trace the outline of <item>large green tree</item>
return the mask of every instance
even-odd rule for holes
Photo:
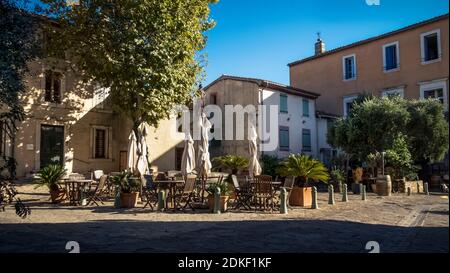
[[[54,19],[58,27],[49,26],[47,32],[50,41],[47,46],[49,53],[66,52],[72,67],[82,73],[87,79],[109,89],[114,108],[133,120],[135,131],[141,122],[145,121],[156,127],[159,121],[169,116],[174,105],[187,103],[198,85],[202,74],[202,59],[198,52],[204,48],[206,41],[205,32],[213,27],[214,23],[209,17],[209,4],[216,0],[100,0],[80,1],[75,5],[67,5],[65,0],[41,0],[47,5],[43,13]]]
[[[349,116],[336,121],[328,133],[328,141],[332,146],[339,148],[363,161],[373,161],[378,158],[381,152],[385,152],[387,164],[401,171],[411,168],[413,162],[424,164],[434,160],[442,160],[448,149],[448,123],[445,118],[442,104],[437,100],[408,101],[397,96],[385,98],[371,97],[369,96],[354,103]]]
[[[24,1],[0,0],[0,125],[3,136],[13,140],[17,131],[17,123],[23,119],[23,109],[19,99],[20,95],[26,93],[25,77],[28,70],[28,65],[30,61],[40,56],[41,50],[41,45],[38,33],[38,29],[39,23],[37,18],[30,15],[26,10],[27,6]],[[10,156],[3,156],[0,160],[0,209],[3,209],[5,203],[9,203],[16,200],[15,206],[17,215],[25,217],[29,214],[29,209],[15,196],[17,192],[11,182],[15,177],[15,172],[16,162],[14,158],[14,150]]]

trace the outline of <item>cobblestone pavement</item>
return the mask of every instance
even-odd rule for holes
[[[216,215],[201,211],[194,213],[163,213],[153,212],[149,209],[138,208],[127,210],[113,208],[110,202],[98,207],[72,207],[65,205],[53,205],[48,202],[49,195],[42,189],[35,190],[30,184],[18,187],[22,199],[31,205],[32,213],[27,219],[21,219],[15,215],[12,207],[8,207],[5,212],[0,212],[0,252],[66,252],[65,247],[67,241],[78,241],[81,252],[367,252],[364,247],[369,240],[379,242],[381,252],[448,252],[449,234],[449,203],[447,195],[413,195],[408,197],[402,194],[381,198],[369,193],[367,202],[360,200],[360,196],[349,194],[349,203],[340,202],[340,195],[336,194],[336,206],[327,205],[327,193],[319,193],[319,209],[294,208],[286,215],[275,213],[247,212],[230,212]]]

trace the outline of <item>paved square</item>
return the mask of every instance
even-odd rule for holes
[[[390,197],[379,197],[369,193],[367,201],[362,201],[359,195],[349,194],[349,203],[340,202],[340,195],[336,194],[336,206],[327,205],[327,193],[319,193],[319,210],[296,208],[290,210],[288,215],[281,215],[277,213],[243,212],[230,212],[219,215],[199,211],[195,213],[158,213],[141,207],[129,210],[113,208],[113,204],[109,203],[99,207],[70,207],[66,205],[53,205],[49,203],[46,189],[34,189],[32,185],[23,185],[18,187],[22,199],[31,205],[32,213],[27,219],[18,218],[11,207],[0,214],[0,252],[66,252],[65,247],[67,241],[78,241],[81,252],[357,252],[368,252],[365,248],[367,241],[377,241],[380,245],[380,252],[448,252],[449,224],[449,203],[447,195],[413,195],[408,197],[402,194],[396,194]]]

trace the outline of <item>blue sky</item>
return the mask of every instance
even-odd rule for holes
[[[207,45],[203,53],[207,54],[206,80],[205,85],[223,74],[261,78],[287,84],[289,83],[288,63],[314,54],[314,44],[317,37],[316,34],[319,30],[328,50],[334,48],[400,28],[441,14],[448,13],[449,5],[448,0],[380,0],[380,6],[370,6],[366,4],[366,0],[221,0],[218,4],[211,6],[211,16],[217,23],[215,28],[207,32],[208,40]]]

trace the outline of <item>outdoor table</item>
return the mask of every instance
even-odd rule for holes
[[[82,180],[67,179],[63,180],[64,185],[65,184],[69,199],[69,204],[74,206],[78,205],[81,200],[82,192],[84,189],[92,183],[92,180],[88,180],[84,179]]]
[[[166,189],[167,188],[168,188],[171,196],[171,202],[172,206],[176,211],[175,193],[175,189],[177,185],[180,185],[185,183],[185,181],[183,180],[157,180],[153,182],[159,187],[164,185]],[[167,204],[167,200],[166,198],[166,202]]]

